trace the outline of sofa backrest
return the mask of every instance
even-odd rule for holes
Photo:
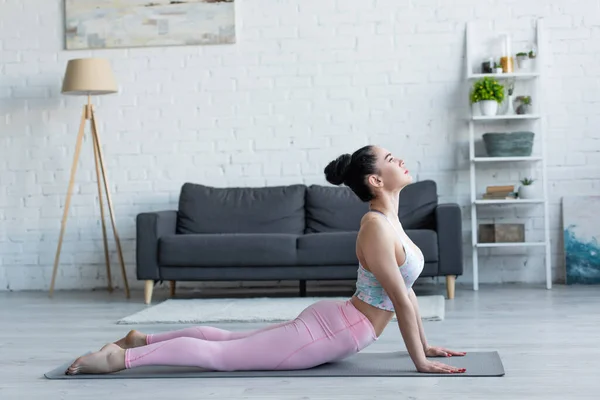
[[[435,182],[431,180],[423,180],[411,184],[402,189],[400,196],[399,207],[399,218],[404,229],[435,229],[435,212],[438,202],[437,187]]]
[[[185,183],[182,187],[180,195],[177,223],[177,233],[281,233],[300,234],[304,233],[305,223],[305,211],[304,207],[306,186],[300,184],[285,186],[261,187],[243,187],[217,188],[191,183]]]
[[[363,202],[347,187],[311,185],[306,189],[306,233],[346,231],[358,231],[360,227],[360,220],[369,209],[369,203]],[[438,203],[437,188],[435,182],[431,180],[424,180],[406,186],[401,192],[399,204],[399,217],[404,229],[434,229],[435,223],[434,211]]]
[[[177,233],[287,233],[294,234],[347,231],[359,231],[361,218],[369,210],[369,204],[362,201],[347,187],[296,184],[287,186],[218,188],[186,182],[181,189],[177,222]],[[433,180],[424,180],[409,185],[401,191],[399,206],[399,217],[404,229],[435,229],[435,209],[438,203],[437,188]]]
[[[307,188],[306,195],[306,233],[348,231],[358,231],[360,227],[360,221],[363,215],[368,211],[369,207],[368,203],[363,202],[347,187],[312,185]]]

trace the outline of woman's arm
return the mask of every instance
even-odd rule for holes
[[[420,340],[424,351],[426,351],[428,347],[427,341],[424,330],[420,313],[419,308],[418,301],[413,289],[412,288],[408,291],[408,295],[413,307],[416,318],[419,331]]]
[[[464,372],[464,370],[441,363],[428,360],[424,350],[420,335],[420,322],[417,322],[417,314],[409,296],[406,286],[397,266],[395,254],[394,237],[395,233],[390,232],[389,228],[373,220],[365,223],[359,232],[358,243],[363,256],[369,268],[390,298],[394,307],[399,328],[411,359],[419,372],[434,373],[457,373]]]
[[[441,347],[433,347],[428,345],[423,326],[421,317],[420,315],[418,301],[413,289],[411,288],[408,293],[408,295],[413,307],[415,315],[416,315],[420,339],[424,352],[427,357],[436,357],[459,356],[463,356],[467,353],[463,352],[459,352],[451,350]]]

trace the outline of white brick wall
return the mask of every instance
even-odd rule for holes
[[[0,290],[48,289],[83,98],[61,96],[60,88],[67,59],[90,56],[110,58],[121,89],[119,94],[95,99],[100,134],[131,287],[141,287],[135,279],[135,215],[142,211],[175,208],[181,184],[188,180],[218,186],[239,185],[246,186],[294,183],[325,183],[322,169],[330,159],[370,142],[386,146],[404,158],[419,179],[436,179],[443,201],[458,201],[464,208],[465,282],[471,281],[469,185],[465,132],[460,120],[466,106],[462,89],[464,22],[476,18],[489,27],[514,31],[517,37],[526,35],[534,17],[545,16],[549,45],[544,71],[549,77],[543,105],[547,111],[553,267],[555,281],[563,280],[560,200],[563,195],[597,193],[600,189],[600,96],[600,18],[599,1],[454,0],[451,6],[440,0],[325,0],[306,2],[279,0],[241,1],[237,3],[238,44],[225,46],[146,48],[93,51],[63,51],[63,2],[40,0],[0,0]],[[103,287],[106,282],[91,143],[88,135],[84,144],[62,255],[57,289]],[[543,282],[544,276],[540,251],[491,250],[480,262],[481,282]],[[531,235],[542,235],[542,219],[538,211],[509,210],[505,216],[525,221]],[[122,286],[112,235],[110,241],[114,283]],[[489,178],[517,180],[519,171],[489,171]]]

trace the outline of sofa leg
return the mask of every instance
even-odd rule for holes
[[[153,292],[154,282],[153,280],[146,280],[145,283],[145,288],[144,292],[145,304],[150,304]]]
[[[304,280],[300,280],[300,297],[306,297],[306,281]]]
[[[170,297],[175,297],[176,291],[176,281],[170,281]]]
[[[454,299],[455,293],[455,284],[456,276],[452,275],[448,275],[450,276],[446,276],[446,281],[447,293],[448,299]]]

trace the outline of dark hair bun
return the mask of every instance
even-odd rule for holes
[[[328,164],[324,170],[325,175],[327,181],[335,185],[341,185],[346,179],[349,168],[351,163],[352,157],[350,154],[343,154],[333,161]]]

